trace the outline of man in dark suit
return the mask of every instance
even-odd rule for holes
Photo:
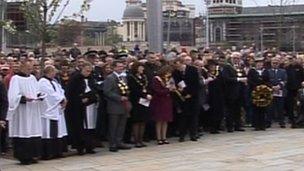
[[[278,119],[281,128],[285,128],[285,119],[283,111],[284,107],[284,99],[286,96],[286,88],[287,78],[287,74],[285,69],[279,69],[280,59],[276,57],[271,60],[271,69],[268,70],[270,79],[270,83],[274,92],[273,95],[274,96],[272,105],[271,105],[269,113],[267,119],[267,127],[270,127],[274,116]]]
[[[287,75],[287,83],[286,88],[287,88],[286,107],[286,111],[289,117],[289,119],[292,125],[291,126],[292,128],[296,128],[297,126],[295,122],[296,122],[296,120],[294,112],[294,108],[296,104],[296,99],[298,92],[298,91],[301,87],[301,85],[304,80],[304,70],[302,66],[299,62],[297,62],[296,58],[292,56],[287,56],[289,59],[290,64],[288,65],[286,69]]]
[[[109,116],[109,141],[110,145],[109,150],[112,152],[116,152],[120,149],[130,149],[130,147],[122,143],[122,139],[124,134],[128,115],[130,109],[130,105],[128,97],[128,89],[126,85],[127,81],[124,72],[125,66],[122,61],[114,61],[112,65],[114,72],[105,79],[103,89],[104,95],[107,101],[107,112]]]
[[[236,131],[243,131],[245,130],[241,128],[241,103],[239,102],[243,101],[243,93],[242,91],[247,80],[245,73],[241,70],[240,62],[241,58],[241,54],[237,52],[233,52],[231,56],[231,64],[227,64],[223,65],[223,68],[221,73],[224,83],[225,109],[226,107],[226,123],[227,131],[229,132],[233,132],[233,128]]]
[[[157,75],[157,71],[161,68],[157,63],[157,57],[155,53],[153,52],[148,52],[146,57],[147,61],[144,66],[145,67],[145,71],[144,71],[147,77],[148,83],[148,87],[151,88],[152,79]],[[145,140],[150,141],[148,140],[154,139],[156,134],[155,129],[154,121],[148,121],[146,126],[145,135]]]
[[[8,106],[8,102],[7,93],[6,89],[3,83],[1,81],[0,84],[0,137],[2,138],[6,138],[1,136],[2,129],[5,129],[6,127],[6,118]],[[1,151],[1,144],[0,146],[0,153]]]
[[[176,70],[173,73],[173,77],[177,88],[181,93],[184,99],[182,103],[182,112],[179,116],[179,126],[180,138],[180,142],[183,142],[188,129],[190,134],[190,141],[197,141],[198,121],[199,114],[200,110],[200,100],[198,91],[201,89],[200,79],[198,70],[194,66],[186,65],[184,59],[178,59],[174,61]]]

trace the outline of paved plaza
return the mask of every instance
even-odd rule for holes
[[[37,164],[29,166],[22,166],[13,160],[1,159],[0,164],[2,171],[113,171],[123,171],[127,170],[134,171],[150,171],[157,170],[174,171],[229,170],[233,171],[250,170],[268,170],[272,171],[289,170],[304,170],[304,129],[284,129],[274,128],[263,132],[257,132],[249,130],[245,132],[237,133],[213,135],[206,135],[197,142],[190,142],[178,143],[176,139],[170,139],[172,143],[169,145],[157,146],[152,143],[149,144],[149,147],[140,149],[134,149],[127,151],[121,151],[118,153],[111,153],[104,149],[98,149],[98,153],[91,155],[67,157],[59,160],[43,161]]]

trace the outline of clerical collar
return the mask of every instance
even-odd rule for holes
[[[50,81],[52,81],[54,80],[46,76],[44,76],[42,77]]]
[[[21,72],[19,72],[17,73],[15,74],[22,77],[30,77],[30,74],[26,74]]]

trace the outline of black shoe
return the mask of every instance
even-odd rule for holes
[[[198,141],[197,138],[193,137],[189,139],[192,141]]]
[[[20,160],[20,164],[23,165],[29,165],[33,163],[29,160]]]
[[[244,130],[246,129],[238,128],[236,129],[235,130],[235,131],[242,132],[246,131]]]
[[[147,145],[143,143],[141,143],[141,147],[147,147]]]
[[[202,137],[204,135],[201,131],[200,134],[199,132],[197,137]]]
[[[87,149],[86,152],[88,154],[95,154],[96,152],[92,149]]]
[[[254,131],[260,131],[262,129],[258,128],[255,128]]]
[[[120,145],[119,144],[118,149],[123,150],[127,150],[131,149],[131,147],[123,144],[124,145]]]
[[[184,137],[180,137],[179,140],[179,142],[184,142],[185,140],[185,138]]]
[[[118,148],[114,147],[110,147],[109,150],[111,152],[118,152]]]
[[[54,158],[51,156],[43,156],[42,155],[41,160],[50,160]]]
[[[229,133],[233,133],[234,132],[233,129],[229,129],[231,128],[227,129],[228,134]]]
[[[137,148],[142,148],[143,147],[142,144],[138,143],[136,143],[134,147]]]
[[[35,159],[31,159],[30,162],[33,164],[37,164],[38,162],[39,161]]]
[[[286,126],[284,125],[280,125],[280,128],[286,128]]]
[[[77,149],[78,155],[82,156],[83,155],[85,154],[83,149]]]
[[[210,134],[220,134],[220,132],[218,131],[210,131]]]

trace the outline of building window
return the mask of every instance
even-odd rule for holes
[[[221,28],[217,27],[215,30],[215,41],[217,42],[221,42]]]
[[[229,3],[229,0],[225,0],[226,3]]]

